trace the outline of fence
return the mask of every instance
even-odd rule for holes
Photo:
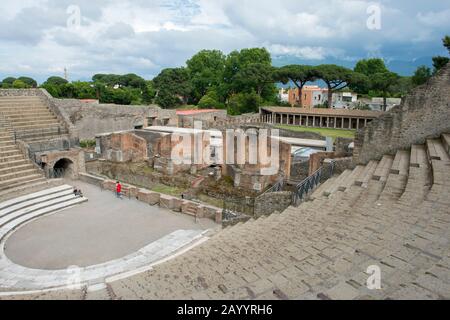
[[[278,180],[271,188],[267,190],[262,194],[259,196],[266,194],[266,193],[270,193],[279,192],[283,190],[285,183],[285,182],[284,178],[282,178]]]
[[[333,176],[335,167],[335,161],[331,161],[329,167],[323,166],[320,168],[310,176],[296,186],[293,194],[292,205],[296,206],[300,205],[310,193],[314,191],[321,182],[330,178]]]

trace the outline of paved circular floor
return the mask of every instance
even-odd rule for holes
[[[5,253],[12,262],[33,269],[57,270],[73,266],[85,267],[124,257],[179,229],[198,230],[214,227],[214,222],[207,220],[203,220],[197,225],[193,218],[185,215],[179,214],[134,200],[125,199],[121,200],[116,198],[113,193],[106,191],[101,191],[98,187],[77,181],[75,185],[81,188],[89,201],[76,207],[65,210],[56,214],[40,218],[25,225],[13,233],[7,240],[5,244]]]

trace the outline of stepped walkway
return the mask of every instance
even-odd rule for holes
[[[13,97],[0,97],[0,114],[7,125],[7,129],[11,134],[15,134],[17,138],[29,143],[56,139],[68,134],[68,130],[65,126],[50,109],[42,98],[38,96],[17,96]]]
[[[44,188],[48,185],[45,179],[43,172],[28,159],[19,148],[17,144],[17,139],[29,143],[37,143],[54,139],[58,139],[68,135],[68,130],[65,126],[50,109],[43,98],[36,96],[2,96],[0,99],[0,199],[5,198],[9,198],[8,194],[19,194],[28,192],[32,190],[40,190]]]

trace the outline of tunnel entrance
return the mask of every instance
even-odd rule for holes
[[[72,160],[66,158],[62,158],[56,162],[51,171],[52,171],[50,175],[51,178],[73,178],[73,166],[74,164]]]

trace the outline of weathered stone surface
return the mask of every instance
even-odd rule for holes
[[[365,129],[358,132],[356,137],[354,154],[355,162],[365,164],[372,159],[378,159],[387,154],[393,154],[398,150],[404,148],[409,148],[413,143],[421,144],[425,142],[425,139],[432,136],[439,137],[441,133],[450,131],[450,116],[448,111],[450,98],[450,62],[424,85],[418,87],[404,99],[403,103],[369,124]]]
[[[143,189],[139,189],[138,194],[137,196],[140,201],[147,203],[151,205],[155,205],[159,204],[161,195],[158,193],[150,191]]]

